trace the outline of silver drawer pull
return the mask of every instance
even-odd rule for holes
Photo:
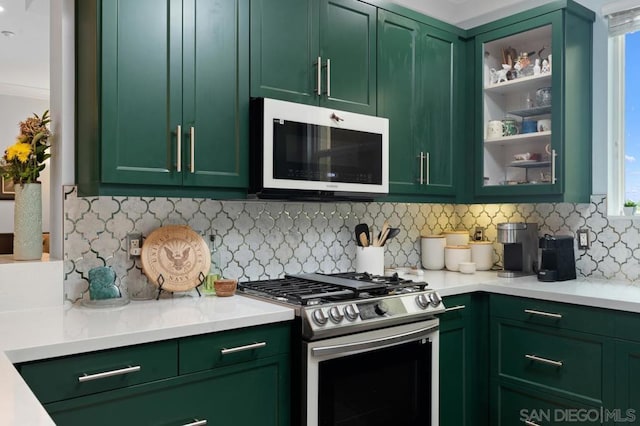
[[[557,361],[544,358],[533,355],[527,354],[524,357],[530,360],[549,365],[552,365],[557,367],[561,367],[563,366],[563,362],[561,361]]]
[[[240,352],[245,351],[262,348],[266,346],[268,344],[265,342],[259,342],[251,344],[248,345],[231,348],[225,348],[221,349],[221,354],[224,355]]]
[[[141,370],[141,366],[130,366],[125,368],[103,372],[89,375],[85,374],[82,376],[78,377],[78,382],[82,383],[85,382],[116,376],[122,375],[135,372],[139,372]]]
[[[467,307],[464,305],[459,305],[455,306],[448,308],[445,309],[445,313],[448,312],[456,311],[465,309]]]
[[[529,314],[547,317],[552,318],[561,319],[562,315],[560,314],[543,312],[543,311],[532,310],[530,309],[525,309],[524,312]]]
[[[540,426],[539,424],[528,420],[524,420],[524,424],[528,426]]]
[[[189,423],[182,425],[185,426],[202,426],[207,425],[207,420],[202,420],[194,419],[194,422]]]

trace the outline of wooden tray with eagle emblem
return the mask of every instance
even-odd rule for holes
[[[141,258],[142,268],[149,281],[167,291],[187,291],[199,285],[204,277],[209,273],[211,260],[208,246],[202,237],[187,225],[166,225],[155,230],[145,239],[141,252]]]

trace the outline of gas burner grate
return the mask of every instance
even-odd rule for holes
[[[243,283],[239,283],[240,288],[248,292],[265,294],[277,299],[281,299],[298,304],[306,305],[317,299],[350,299],[355,297],[355,291],[330,284],[316,282],[298,278],[288,277],[280,279],[256,281]]]
[[[411,280],[401,278],[396,274],[389,276],[377,276],[366,273],[346,272],[348,273],[325,274],[306,274],[314,277],[304,278],[300,276],[289,276],[279,279],[242,282],[238,284],[240,291],[249,294],[266,297],[298,305],[310,305],[330,301],[349,300],[426,290],[428,284],[424,282],[415,282]]]

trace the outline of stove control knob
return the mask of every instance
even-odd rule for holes
[[[382,300],[378,302],[374,307],[375,312],[380,316],[384,316],[388,311],[388,307],[386,303]]]
[[[427,309],[430,303],[430,301],[426,294],[421,294],[417,296],[416,297],[416,302],[418,306],[422,309]]]
[[[342,321],[344,317],[341,311],[338,306],[334,306],[330,308],[328,313],[330,318],[333,322],[337,324],[341,322]]]
[[[326,324],[328,320],[327,317],[324,312],[320,309],[315,309],[317,310],[313,311],[312,317],[315,323],[321,326]]]
[[[442,300],[438,293],[434,292],[433,292],[429,294],[429,298],[431,305],[431,306],[436,307],[441,304]]]
[[[358,310],[354,304],[349,304],[351,305],[347,305],[344,309],[344,316],[350,321],[354,321],[358,318],[359,314]]]

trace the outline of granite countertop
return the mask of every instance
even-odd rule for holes
[[[0,312],[0,425],[50,425],[54,424],[12,365],[16,363],[200,334],[289,320],[293,319],[295,313],[291,309],[238,295],[230,298],[202,297],[179,297],[157,301],[134,301],[124,307],[104,309],[90,309],[78,306]],[[538,282],[535,276],[511,279],[497,277],[496,272],[479,272],[469,275],[444,271],[423,271],[422,279],[443,296],[480,291],[585,305],[640,313],[640,287],[625,282],[587,279],[548,283]]]

